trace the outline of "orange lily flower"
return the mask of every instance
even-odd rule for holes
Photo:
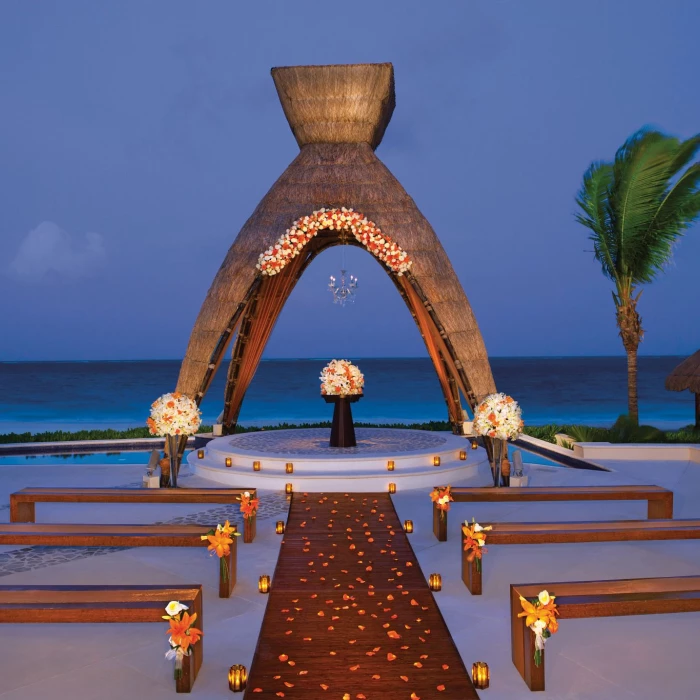
[[[553,634],[558,630],[558,621],[555,619],[559,612],[554,601],[554,596],[551,596],[550,602],[545,605],[536,605],[521,596],[520,600],[523,612],[519,613],[517,617],[526,617],[525,623],[527,627],[531,627],[537,620],[541,620],[545,623],[548,630]]]
[[[208,550],[216,553],[218,557],[228,556],[230,552],[230,545],[233,541],[229,536],[221,531],[217,531],[212,535],[203,536],[209,541]]]
[[[182,619],[173,618],[169,621],[170,625],[170,629],[166,633],[172,638],[172,644],[181,648],[186,653],[190,645],[196,643],[202,637],[202,631],[192,626],[197,619],[197,612],[191,616],[185,611],[182,615]]]

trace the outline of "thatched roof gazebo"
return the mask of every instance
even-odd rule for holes
[[[454,429],[458,431],[465,416],[461,398],[473,409],[479,399],[496,390],[484,342],[463,289],[438,238],[409,195],[374,152],[381,141],[395,107],[393,65],[373,64],[287,67],[271,69],[281,104],[301,151],[256,208],[232,244],[208,292],[193,329],[176,388],[200,403],[231,341],[233,345],[224,398],[224,432],[234,431],[241,405],[277,319],[294,286],[312,260],[329,247],[344,243],[366,248],[389,275],[418,325],[439,379]]]
[[[695,427],[700,430],[700,350],[699,350],[679,364],[668,376],[665,382],[665,389],[672,391],[680,391],[689,390],[695,394]]]

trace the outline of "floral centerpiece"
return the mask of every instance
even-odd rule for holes
[[[481,561],[482,555],[488,551],[485,546],[486,540],[486,532],[493,530],[492,526],[482,526],[473,519],[471,525],[466,520],[462,527],[462,531],[465,536],[464,547],[464,551],[470,551],[466,560],[470,563],[476,559],[476,567],[477,571],[481,572]]]
[[[492,467],[495,487],[500,485],[501,460],[505,452],[503,443],[508,440],[515,440],[521,435],[524,424],[522,418],[521,410],[517,402],[511,397],[503,393],[495,393],[487,396],[477,407],[474,412],[473,430],[476,434],[493,439],[493,446]]]
[[[323,229],[338,230],[348,230],[365,248],[399,276],[411,269],[412,262],[407,253],[379,229],[377,225],[362,214],[351,209],[343,207],[334,209],[323,208],[315,211],[309,216],[302,217],[293,222],[291,227],[276,242],[260,255],[256,267],[263,275],[270,276],[277,274],[294,258],[298,256],[306,244]]]
[[[246,491],[237,499],[241,501],[240,510],[244,517],[249,520],[256,516],[259,503],[259,498],[251,496],[250,492]]]
[[[322,395],[337,395],[342,396],[355,395],[359,395],[363,394],[364,378],[358,367],[345,360],[337,360],[333,359],[323,369],[320,376],[321,382],[321,391]]]
[[[183,660],[185,656],[190,656],[192,652],[191,647],[200,640],[203,634],[201,630],[194,627],[198,614],[189,615],[187,606],[177,601],[171,601],[165,608],[167,615],[162,617],[169,622],[171,628],[166,632],[169,636],[170,649],[165,655],[166,659],[175,659],[174,677],[177,681],[182,675]]]
[[[218,523],[215,530],[211,530],[206,534],[201,536],[201,540],[208,541],[208,549],[212,555],[215,554],[219,557],[221,574],[224,581],[228,579],[228,568],[223,558],[230,554],[230,546],[233,542],[232,536],[240,536],[240,533],[236,531],[234,526],[231,526],[229,520],[226,520],[224,526]]]
[[[545,640],[558,631],[558,622],[556,618],[559,612],[555,603],[555,596],[549,594],[546,589],[537,594],[539,598],[529,601],[520,595],[520,601],[523,612],[519,613],[517,617],[526,617],[525,624],[535,633],[535,649],[534,660],[536,666],[540,666],[542,661],[542,654],[545,644]]]
[[[451,486],[449,485],[443,488],[436,487],[430,494],[431,499],[440,512],[440,517],[444,520],[446,512],[450,510],[450,502],[453,501],[453,497],[451,493]]]
[[[179,464],[179,437],[195,434],[201,425],[201,413],[195,401],[184,394],[177,392],[164,394],[152,403],[150,417],[146,420],[150,434],[166,437],[169,458],[171,466],[170,471],[170,486],[177,487],[177,475]]]

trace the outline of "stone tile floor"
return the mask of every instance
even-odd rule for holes
[[[511,663],[508,617],[508,585],[513,582],[601,579],[667,575],[700,575],[700,541],[495,547],[486,555],[484,596],[472,597],[460,581],[459,522],[473,516],[479,521],[645,518],[645,503],[455,504],[450,514],[448,542],[438,543],[432,535],[430,502],[423,490],[398,493],[393,499],[400,517],[414,519],[415,532],[410,538],[424,573],[441,572],[444,589],[435,596],[467,666],[477,659],[490,663],[492,686],[480,696],[500,700],[532,697]],[[283,493],[263,493],[256,542],[238,548],[238,582],[231,600],[218,599],[214,576],[202,568],[214,566],[203,549],[112,549],[75,556],[58,548],[0,547],[1,584],[134,583],[204,582],[205,649],[204,663],[192,695],[201,698],[228,698],[227,669],[233,662],[250,666],[267,598],[257,592],[257,576],[274,571],[281,538],[274,534],[273,521],[287,512]],[[6,639],[0,659],[0,700],[162,698],[174,696],[171,664],[165,661],[165,626],[116,624],[34,625],[12,624],[1,627]],[[640,698],[645,699],[692,700],[700,697],[700,673],[694,668],[699,613],[564,621],[547,646],[547,691],[536,697],[561,700]],[[532,467],[532,485],[655,483],[675,490],[675,517],[700,517],[700,465],[686,462],[644,462],[609,461],[610,473]],[[38,522],[196,522],[201,517],[219,519],[227,514],[223,508],[202,509],[201,505],[147,506],[39,504],[37,510]],[[143,466],[100,467],[83,465],[52,467],[2,467],[0,503],[7,504],[8,493],[26,486],[115,486],[139,482]],[[9,554],[27,568],[8,570]],[[464,483],[488,483],[485,472]],[[186,485],[207,485],[200,477],[189,477]],[[9,510],[0,509],[0,520],[9,520]]]

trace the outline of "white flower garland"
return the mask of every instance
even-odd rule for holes
[[[322,209],[315,211],[309,216],[298,218],[279,240],[259,256],[257,268],[264,275],[272,276],[279,273],[303,248],[318,232],[324,229],[338,230],[349,229],[353,235],[367,250],[384,263],[394,272],[401,275],[410,269],[412,262],[407,253],[381,231],[377,225],[358,212],[343,207],[339,209]]]
[[[324,395],[355,395],[362,394],[364,385],[364,377],[358,367],[345,360],[332,360],[327,366],[323,368],[320,378],[322,382],[321,387],[321,393]]]
[[[524,425],[520,407],[515,400],[503,393],[496,393],[488,396],[481,402],[475,410],[473,428],[478,435],[505,440],[509,439],[513,440],[520,436]]]
[[[194,400],[183,394],[175,392],[165,394],[158,398],[151,406],[151,413],[146,422],[152,435],[191,435],[196,433],[201,423],[201,414]]]

